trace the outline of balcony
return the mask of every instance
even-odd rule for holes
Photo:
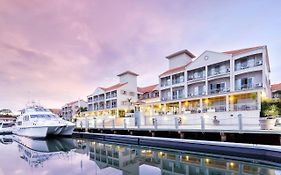
[[[180,89],[174,89],[172,92],[172,96],[173,100],[180,99],[184,98],[185,97],[184,94],[184,89],[182,88]]]
[[[263,64],[262,57],[261,53],[256,55],[252,55],[247,57],[241,58],[235,61],[235,70],[237,71],[250,68],[260,66]]]
[[[92,101],[98,101],[98,96],[94,96],[94,100]]]
[[[171,80],[170,76],[166,77],[160,79],[160,83],[161,87],[170,86],[171,84]]]
[[[258,109],[258,105],[255,103],[244,103],[242,104],[234,104],[234,111],[244,111],[253,110],[257,110]]]
[[[110,92],[108,93],[106,93],[106,99],[112,98],[111,97]]]
[[[209,93],[212,94],[217,94],[229,92],[231,90],[228,88],[212,88],[214,89],[209,89]]]
[[[196,92],[192,92],[188,94],[189,97],[193,97],[206,95],[207,94],[203,91],[200,91]]]
[[[202,71],[201,73],[189,75],[188,78],[188,80],[198,80],[206,78],[205,77],[205,75]]]
[[[161,101],[167,101],[172,99],[169,97],[161,97]]]
[[[184,81],[184,73],[180,73],[180,74],[173,75],[172,78],[172,82],[173,86],[175,84],[183,83]]]
[[[208,72],[208,77],[211,77],[221,75],[226,74],[230,72],[230,68],[225,68],[227,69],[216,70],[212,70]]]

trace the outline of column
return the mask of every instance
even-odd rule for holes
[[[179,101],[179,114],[182,114],[182,103],[183,102]]]
[[[263,92],[258,91],[257,94],[257,109],[260,110],[261,110],[261,104],[262,98],[261,93]]]
[[[184,74],[184,98],[187,98],[188,97],[187,88],[187,71],[185,71]]]
[[[208,94],[208,79],[207,81],[208,75],[208,68],[209,67],[205,66],[205,88],[206,92],[205,92],[207,96]]]
[[[153,105],[150,105],[150,116],[153,116]]]
[[[234,76],[235,68],[235,62],[233,58],[231,58],[230,61],[230,90],[231,92],[235,90],[235,74]]]
[[[229,111],[229,95],[226,95],[226,111]]]
[[[203,107],[203,101],[201,97],[200,100],[200,109],[202,113]]]
[[[164,115],[166,115],[166,111],[167,113],[166,108],[166,103],[164,103],[164,108],[163,109]]]
[[[172,88],[171,88],[170,89],[170,100],[172,100],[173,99]],[[170,77],[170,88],[171,86],[172,84],[172,74]]]

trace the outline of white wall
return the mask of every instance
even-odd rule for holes
[[[182,66],[191,62],[192,60],[192,58],[185,54],[181,54],[174,57],[170,58],[169,59],[169,69],[172,69],[177,67]]]

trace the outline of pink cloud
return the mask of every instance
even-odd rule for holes
[[[69,101],[79,98],[84,98],[93,91],[95,87],[111,85],[117,81],[116,74],[129,69],[140,74],[139,84],[157,83],[159,74],[167,68],[165,56],[175,51],[186,48],[198,55],[207,49],[219,51],[264,44],[268,44],[273,47],[279,43],[276,42],[266,43],[270,38],[261,38],[259,34],[267,30],[263,28],[248,32],[247,40],[243,40],[245,34],[240,27],[249,23],[252,18],[257,18],[256,13],[262,7],[249,3],[240,2],[232,3],[220,1],[210,3],[203,1],[190,2],[179,0],[175,3],[170,1],[135,1],[125,0],[114,2],[106,0],[100,1],[87,0],[83,1],[54,0],[48,1],[26,0],[0,0],[0,62],[1,66],[0,73],[0,108],[5,107],[16,109],[24,106],[30,93],[30,97],[39,100],[45,105],[52,107],[59,107]],[[226,17],[234,7],[241,10],[232,15],[230,20]],[[273,15],[275,9],[271,8],[270,12],[264,15]],[[279,21],[271,21],[273,25]],[[267,4],[262,6],[267,9]],[[271,38],[277,38],[273,34]],[[238,40],[239,36],[243,37]]]

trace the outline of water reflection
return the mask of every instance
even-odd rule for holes
[[[90,156],[90,160],[96,161],[101,168],[109,166],[122,170],[124,174],[139,174],[142,170],[148,173],[150,169],[158,169],[157,174],[162,174],[166,175],[171,174],[182,174],[199,175],[203,174],[210,175],[230,175],[237,174],[241,175],[256,174],[264,174],[277,175],[281,174],[281,171],[277,169],[277,167],[264,166],[252,163],[231,160],[223,158],[215,158],[179,152],[163,150],[144,148],[139,147],[123,146],[93,141],[93,142],[81,140],[78,142],[85,147],[89,147]]]
[[[9,135],[7,136],[0,136],[0,150],[1,154],[0,163],[0,175],[3,174],[104,174],[108,175],[113,174],[134,174],[132,175],[145,174],[153,175],[160,174],[167,175],[171,174],[210,175],[232,175],[236,174],[243,175],[257,174],[266,175],[281,175],[280,165],[263,165],[259,163],[253,163],[257,160],[231,159],[218,155],[203,155],[199,153],[191,153],[154,148],[126,145],[121,145],[97,141],[65,138],[42,140],[35,140],[24,137]],[[15,162],[15,165],[11,165],[6,162]]]

